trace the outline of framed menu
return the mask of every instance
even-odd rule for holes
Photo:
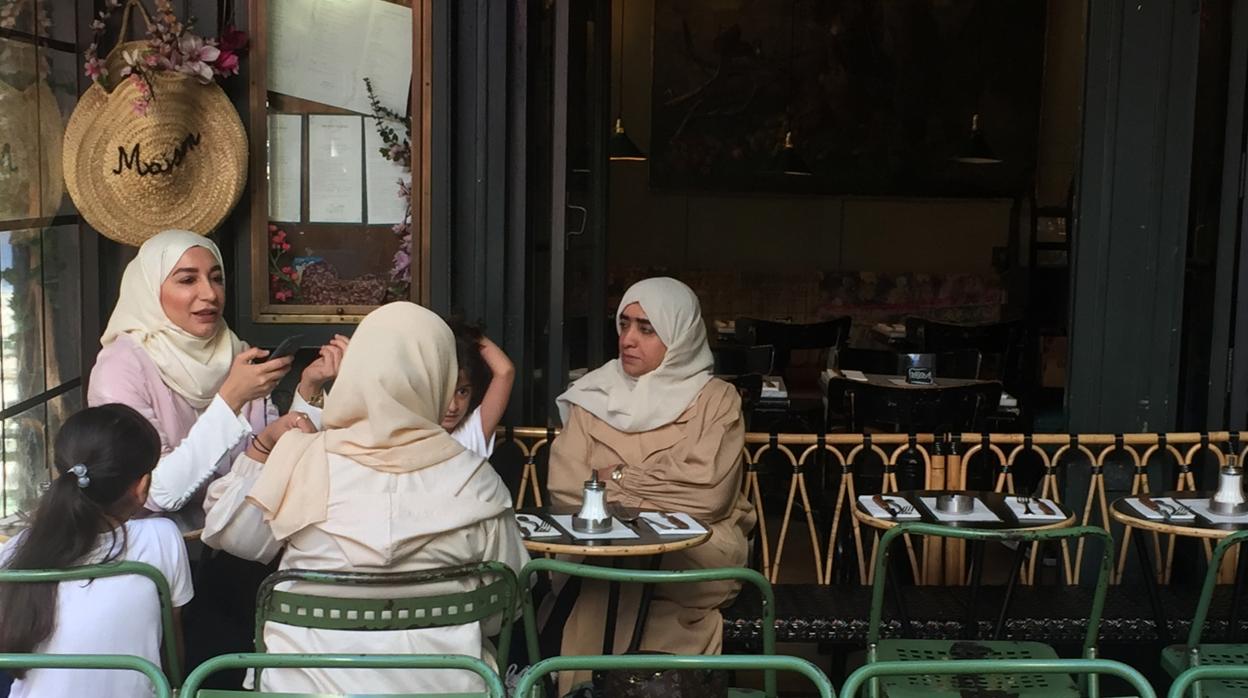
[[[427,301],[428,204],[421,174],[427,170],[429,39],[423,25],[430,17],[431,0],[262,0],[251,4],[251,104],[263,106],[252,110],[250,281],[252,320],[272,323],[355,322],[381,303],[404,299]]]

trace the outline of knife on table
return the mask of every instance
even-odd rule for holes
[[[1161,515],[1164,520],[1169,520],[1170,514],[1162,509],[1151,497],[1145,494],[1141,494],[1138,498],[1139,502],[1152,511]]]
[[[1056,512],[1046,503],[1044,499],[1038,498],[1035,501],[1039,509],[1046,515],[1054,516]]]
[[[682,520],[670,514],[660,512],[660,515],[670,524],[678,530],[685,530],[689,528],[688,524]]]
[[[880,494],[873,495],[872,501],[876,504],[893,518],[897,517],[898,513],[897,509],[886,499]]]

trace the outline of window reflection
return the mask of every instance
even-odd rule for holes
[[[0,395],[5,408],[34,396],[45,389],[43,347],[42,270],[41,231],[25,230],[0,232]]]
[[[27,411],[3,421],[3,500],[0,504],[0,509],[5,516],[21,511],[29,511],[40,494],[40,483],[48,481],[47,456],[45,426],[47,419],[46,404],[42,404]]]

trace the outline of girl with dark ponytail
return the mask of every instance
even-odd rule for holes
[[[143,508],[161,447],[157,430],[135,410],[122,404],[108,404],[79,411],[65,422],[54,442],[55,465],[58,475],[40,501],[29,527],[0,550],[0,566],[9,569],[55,569],[120,560],[142,561],[159,569],[170,583],[175,611],[192,597],[186,549],[175,523],[164,518],[130,519]],[[158,596],[150,580],[125,576],[54,584],[0,583],[0,653],[74,653],[138,655],[160,664],[161,629]],[[39,669],[16,673],[11,698],[81,695],[104,696],[137,696],[151,693],[148,679],[134,672]]]

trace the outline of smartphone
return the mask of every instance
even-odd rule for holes
[[[282,358],[295,353],[300,347],[300,341],[304,335],[298,334],[285,337],[270,353],[264,361],[269,361]]]

